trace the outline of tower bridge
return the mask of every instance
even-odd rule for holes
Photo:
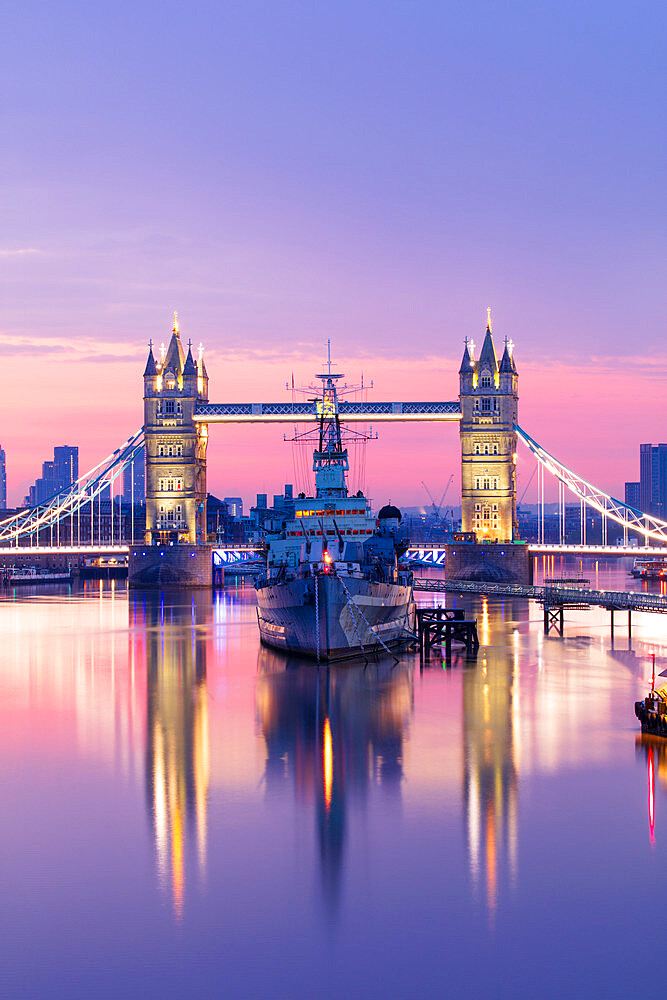
[[[662,552],[667,540],[667,523],[617,500],[571,470],[533,439],[518,423],[518,374],[512,342],[506,338],[500,360],[497,356],[489,314],[479,357],[472,342],[466,339],[459,371],[459,400],[411,401],[338,401],[338,416],[346,423],[436,422],[458,424],[461,447],[461,483],[462,529],[480,542],[494,542],[495,546],[479,545],[479,551],[510,556],[521,547],[527,555],[573,552],[611,555]],[[210,426],[217,423],[312,423],[322,416],[320,400],[272,402],[209,402],[209,380],[201,346],[195,359],[190,342],[184,350],[176,315],[169,344],[155,356],[151,342],[143,376],[144,426],[113,453],[69,487],[37,507],[24,509],[0,521],[0,546],[42,548],[46,536],[49,547],[80,546],[82,539],[94,550],[103,546],[142,541],[142,549],[177,544],[201,547],[206,541],[206,453]],[[120,526],[114,524],[114,493],[121,475],[144,446],[146,466],[146,521],[144,538],[136,538],[132,522],[131,535],[121,538]],[[516,463],[519,440],[538,461],[539,532],[538,545],[513,547],[518,541]],[[544,544],[544,494],[545,472],[557,480],[562,528],[560,545]],[[584,510],[595,510],[602,518],[604,543],[608,520],[623,527],[624,547],[587,545]],[[580,545],[564,546],[565,492],[578,499],[583,514]],[[442,562],[444,550],[420,545],[421,558],[438,565]],[[100,530],[102,497],[111,498],[110,526]],[[644,542],[641,549],[629,547],[630,533]]]
[[[179,326],[176,315],[169,346],[156,361],[151,344],[144,374],[144,433],[146,448],[146,543],[177,541],[197,544],[205,541],[206,455],[209,425],[216,423],[311,423],[321,417],[321,400],[274,402],[211,403],[208,397],[208,377],[201,348],[196,362],[189,343],[187,355],[181,343]],[[436,421],[459,423],[462,454],[462,531],[473,533],[480,540],[507,543],[518,538],[516,511],[516,458],[518,399],[518,374],[513,355],[513,345],[506,339],[501,361],[496,352],[489,315],[479,360],[474,357],[474,344],[466,340],[459,375],[459,401],[338,401],[338,416],[347,423]]]

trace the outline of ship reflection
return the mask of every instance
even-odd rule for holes
[[[146,785],[148,810],[154,839],[158,876],[161,884],[170,894],[177,920],[183,913],[189,840],[195,848],[201,877],[205,876],[208,789],[209,783],[209,747],[205,633],[202,627],[211,617],[210,597],[203,593],[192,593],[184,604],[182,594],[146,594],[130,596],[131,641],[135,644],[135,662],[141,662],[141,654],[145,655],[147,695]]]
[[[502,864],[508,864],[510,883],[515,885],[518,859],[518,818],[519,634],[515,629],[510,647],[504,643],[483,649],[474,668],[466,670],[463,677],[463,792],[467,847],[471,878],[474,886],[484,885],[487,907],[491,915],[495,914]],[[486,643],[493,643],[493,613],[485,604],[483,611],[482,633],[486,632]],[[505,601],[501,614],[507,618],[512,610]],[[499,620],[495,625],[506,635],[505,627]]]
[[[374,787],[391,796],[400,797],[403,768],[403,743],[413,707],[413,670],[405,666],[379,663],[366,666],[346,665],[318,669],[311,663],[286,657],[262,646],[258,659],[257,710],[260,728],[266,744],[265,778],[268,795],[292,781],[299,800],[314,804],[322,887],[330,913],[335,912],[339,897],[343,867],[347,811],[355,800],[363,802]]]
[[[647,803],[649,836],[652,844],[655,839],[655,789],[656,775],[663,789],[667,789],[667,742],[664,738],[647,734],[641,734],[636,739],[635,745],[637,754],[645,757],[647,768]]]

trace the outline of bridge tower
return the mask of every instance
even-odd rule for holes
[[[171,339],[167,350],[161,347],[160,360],[156,362],[151,343],[144,375],[144,427],[146,466],[146,544],[178,542],[194,544],[206,542],[206,470],[207,426],[193,421],[196,403],[208,401],[208,378],[200,346],[199,359],[195,363],[190,343],[186,355],[181,343],[178,320],[175,312]]]
[[[510,542],[518,537],[516,491],[516,460],[517,436],[514,427],[518,414],[518,375],[513,356],[513,344],[506,338],[504,351],[499,365],[493,339],[489,309],[487,326],[479,359],[474,358],[474,344],[466,342],[460,369],[460,401],[462,416],[460,427],[462,463],[462,531],[475,533],[476,541]]]

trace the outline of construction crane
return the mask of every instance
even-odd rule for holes
[[[435,518],[442,519],[441,509],[449,489],[454,478],[454,474],[451,474],[445,488],[439,501],[437,504],[431,492],[423,480],[421,484],[424,488],[431,501],[432,507],[432,513]]]

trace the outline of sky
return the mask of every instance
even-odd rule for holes
[[[9,502],[18,503],[57,443],[79,444],[82,472],[108,454],[142,424],[142,375],[148,340],[167,342],[176,308],[184,341],[204,344],[212,402],[283,400],[286,380],[305,384],[326,355],[326,340],[348,379],[375,380],[371,399],[456,399],[464,336],[481,341],[490,305],[497,346],[511,336],[520,377],[519,421],[542,445],[595,485],[622,497],[624,480],[637,479],[639,442],[667,440],[665,316],[665,7],[657,2],[398,2],[201,2],[188,5],[140,0],[110,4],[25,2],[5,13],[1,111],[0,350],[5,376],[0,402],[0,444],[6,451]],[[423,480],[438,497],[454,474],[448,500],[456,502],[460,489],[458,432],[454,425],[378,426],[379,440],[366,446],[366,487],[373,498],[411,505],[427,501]],[[209,438],[209,489],[218,495],[272,494],[294,479],[294,446],[283,443],[284,428],[215,426]],[[534,501],[533,461],[524,454],[519,461],[519,493]]]

